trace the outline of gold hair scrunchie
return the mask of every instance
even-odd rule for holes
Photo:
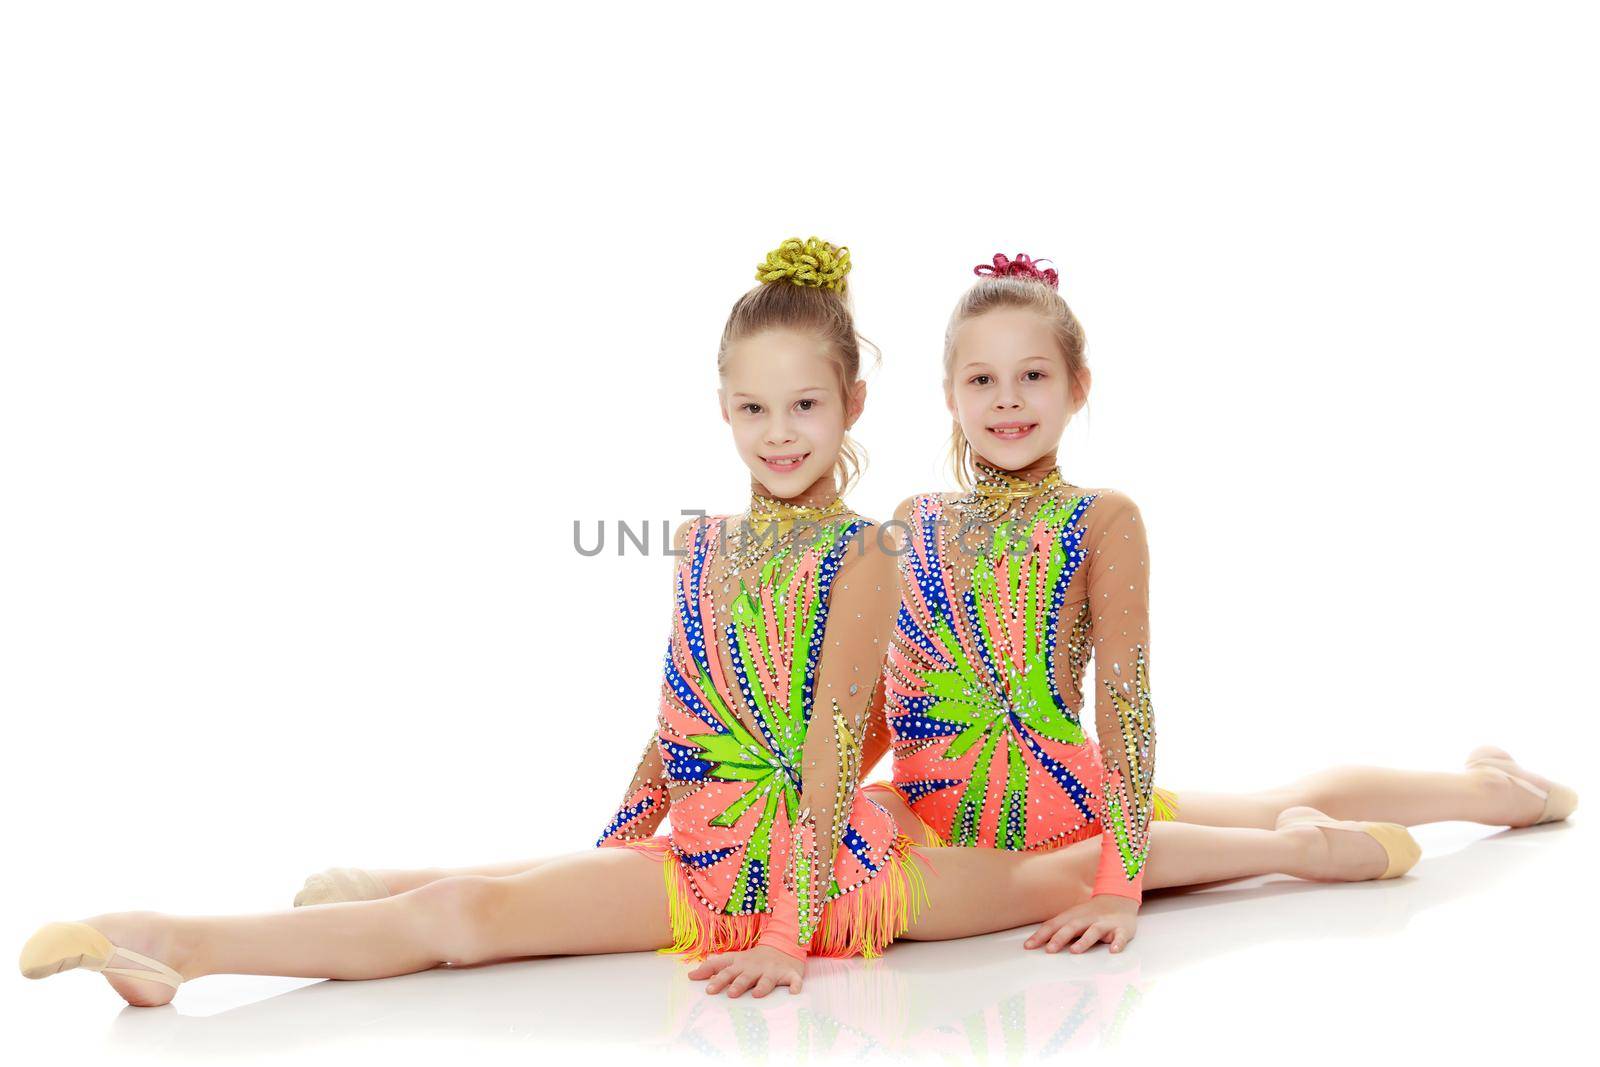
[[[831,244],[816,237],[812,237],[804,241],[797,238],[786,239],[778,248],[768,253],[765,261],[758,266],[756,278],[764,283],[786,279],[798,285],[842,291],[846,288],[846,275],[851,268],[848,248]]]

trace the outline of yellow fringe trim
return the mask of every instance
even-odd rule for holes
[[[733,915],[713,913],[696,899],[690,890],[688,880],[676,857],[668,853],[662,856],[663,876],[667,892],[669,917],[673,938],[672,945],[657,951],[663,954],[682,954],[698,960],[717,952],[739,951],[754,947],[761,936],[760,914]]]
[[[912,849],[919,846],[901,833],[892,844],[882,867],[870,882],[832,901],[824,908],[820,928],[812,939],[808,954],[823,957],[878,957],[895,939],[904,934],[929,901],[925,879]]]
[[[1153,820],[1174,820],[1178,818],[1179,805],[1176,793],[1157,787],[1153,787]]]
[[[885,948],[907,930],[929,901],[925,880],[913,849],[919,846],[907,836],[899,834],[887,853],[884,865],[869,882],[829,902],[823,909],[820,925],[808,948],[808,955],[821,957],[880,956]],[[711,954],[744,950],[755,946],[760,937],[762,914],[727,915],[712,912],[694,896],[687,874],[675,856],[668,851],[661,854],[673,943],[657,952],[703,959]]]

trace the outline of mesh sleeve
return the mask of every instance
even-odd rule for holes
[[[1150,647],[1148,609],[1148,550],[1143,520],[1135,503],[1124,494],[1108,491],[1097,500],[1098,520],[1085,546],[1089,552],[1088,586],[1093,643],[1096,734],[1102,755],[1104,779],[1101,794],[1101,854],[1093,889],[1094,895],[1109,894],[1140,900],[1152,818],[1155,738],[1150,689]]]
[[[663,763],[656,733],[652,731],[647,745],[618,809],[596,843],[599,848],[651,837],[669,810],[669,797],[665,782]]]

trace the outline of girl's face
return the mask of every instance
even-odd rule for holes
[[[826,343],[810,333],[774,328],[731,344],[722,371],[722,387],[717,391],[723,419],[731,425],[738,453],[757,481],[776,499],[794,498],[834,468],[846,431],[860,415],[865,395],[865,382],[856,382],[848,406],[839,389],[838,370]]]
[[[1033,310],[1002,307],[967,320],[957,329],[951,377],[946,383],[946,404],[977,455],[992,465],[1005,470],[1021,470],[1056,448],[1071,415],[1080,407],[1087,392],[1087,373],[1079,399],[1072,400],[1067,367],[1046,320]]]

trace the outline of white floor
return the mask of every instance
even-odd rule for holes
[[[778,994],[764,1001],[706,996],[673,959],[646,954],[512,963],[354,984],[221,976],[195,981],[167,1009],[122,1009],[97,977],[73,973],[37,983],[10,980],[5,997],[8,1044],[65,1062],[294,1056],[296,1063],[366,1062],[407,1063],[525,1061],[530,1054],[560,1048],[576,1059],[735,1059],[786,1063],[904,1058],[1012,1062],[1104,1051],[1124,1057],[1289,1055],[1313,1062],[1387,1060],[1386,1054],[1458,1055],[1465,1062],[1527,1062],[1588,1046],[1595,923],[1591,916],[1592,850],[1576,821],[1512,832],[1450,822],[1417,829],[1426,857],[1405,879],[1330,887],[1271,877],[1149,896],[1136,943],[1124,955],[1043,956],[1020,949],[1025,930],[951,943],[898,945],[883,961],[814,962],[803,995]]]

